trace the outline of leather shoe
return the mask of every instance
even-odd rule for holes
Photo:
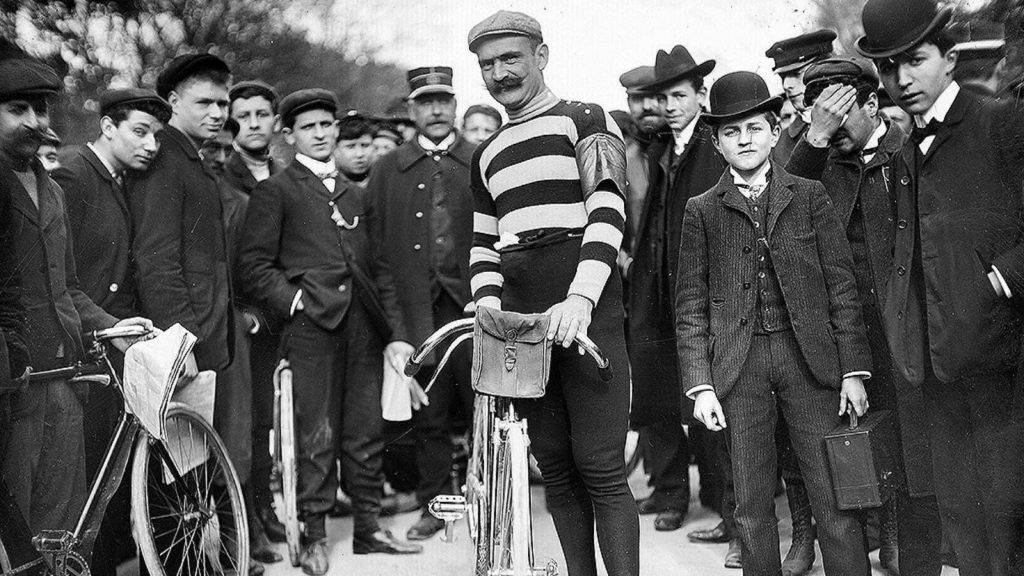
[[[329,564],[326,545],[326,540],[321,539],[307,544],[301,551],[299,557],[299,564],[305,574],[312,576],[323,576],[329,571]]]
[[[261,525],[253,536],[250,546],[250,558],[258,562],[266,564],[270,564],[279,562],[283,559],[281,555],[275,552],[264,530]],[[252,571],[250,567],[250,576],[255,576]]]
[[[724,560],[724,566],[727,568],[731,568],[738,569],[742,568],[742,551],[741,542],[737,537],[729,541],[729,547]]]
[[[652,494],[636,501],[638,512],[641,515],[646,515],[655,514],[661,511],[663,507],[658,500],[653,492]]]
[[[654,521],[655,530],[660,531],[674,531],[679,529],[683,525],[686,515],[685,511],[669,509],[658,513]]]
[[[380,516],[390,516],[414,511],[421,508],[415,493],[409,492],[398,492],[384,497],[381,501],[381,507]]]
[[[265,508],[259,511],[259,518],[263,525],[264,531],[268,539],[274,543],[282,543],[286,542],[286,534],[284,525],[277,517],[276,513],[271,508]]]
[[[407,532],[406,537],[410,540],[416,541],[429,539],[445,527],[445,522],[434,517],[428,513],[424,513],[421,517]]]
[[[731,541],[726,530],[724,520],[714,527],[709,529],[699,529],[691,531],[687,535],[689,541],[699,543],[725,543]]]
[[[423,548],[421,545],[407,542],[398,539],[393,536],[390,531],[378,530],[370,535],[356,535],[353,539],[353,554],[360,554],[381,553],[392,554],[414,554],[422,552]]]
[[[265,572],[265,567],[261,564],[257,562],[250,562],[248,572],[248,576],[263,576]]]

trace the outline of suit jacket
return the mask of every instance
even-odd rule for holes
[[[132,252],[136,265],[140,311],[162,329],[179,322],[198,338],[194,351],[199,369],[221,369],[230,362],[233,343],[230,276],[224,232],[222,203],[216,175],[203,165],[195,145],[189,137],[172,126],[167,126],[160,134],[161,147],[149,170],[139,175],[130,186],[129,205],[137,231]]]
[[[755,243],[758,237],[745,200],[727,169],[715,187],[687,203],[683,224],[676,295],[677,340],[683,390],[702,385],[712,385],[719,399],[726,397],[737,380],[749,351],[757,317]],[[766,228],[768,245],[790,317],[792,329],[810,371],[822,386],[839,388],[843,374],[870,370],[871,362],[854,279],[852,257],[841,225],[822,184],[793,176],[773,164]]]
[[[19,257],[14,248],[15,240],[11,199],[14,190],[7,187],[0,187],[0,341],[0,380],[0,391],[11,386],[11,378],[22,374],[29,361],[27,346],[25,340],[25,310],[21,298],[21,281],[17,269]]]
[[[895,194],[898,184],[893,181],[891,161],[899,156],[908,136],[896,123],[890,123],[871,161],[863,165],[858,154],[844,155],[830,148],[814,148],[804,140],[797,145],[786,168],[791,174],[823,182],[853,248],[854,267],[874,368],[873,376],[866,384],[873,410],[894,410],[899,424],[901,451],[908,489],[912,496],[932,494],[931,453],[927,423],[920,416],[925,408],[921,387],[909,385],[895,366],[884,326],[882,303],[888,286],[897,226],[906,224],[895,219]],[[863,231],[853,230],[854,219],[859,221]]]
[[[364,298],[377,297],[390,333],[382,335],[389,340],[409,340],[397,301],[394,280],[387,262],[377,251],[382,244],[378,218],[363,188],[338,185],[333,193],[328,191],[319,178],[298,161],[293,161],[286,169],[258,185],[250,199],[239,254],[243,285],[249,298],[284,318],[290,317],[292,303],[298,290],[302,290],[303,314],[325,330],[334,330],[342,323],[353,300],[353,289],[362,290],[354,281],[355,270],[350,264],[355,264],[372,279],[376,294],[358,296]],[[356,224],[354,229],[342,229],[332,218],[335,208],[347,222]]]
[[[806,133],[809,128],[809,123],[808,125],[798,113],[793,122],[786,128],[782,130],[779,141],[772,152],[772,160],[776,166],[785,166],[788,162],[795,148],[799,142],[803,140]]]
[[[17,256],[17,268],[5,272],[4,285],[14,273],[20,276],[22,302],[27,316],[26,339],[33,366],[36,371],[61,367],[83,357],[82,333],[109,327],[118,321],[94,303],[79,288],[71,236],[68,232],[70,226],[62,190],[46,173],[38,163],[34,161],[33,168],[39,183],[39,208],[35,205],[19,179],[6,164],[0,163],[0,189],[10,194],[12,209],[10,226],[13,240],[12,249]]]
[[[222,178],[231,186],[247,195],[251,194],[258,184],[256,179],[251,172],[243,160],[240,153],[236,151],[229,156]],[[269,164],[270,175],[273,175],[280,171],[280,167],[276,161],[271,157]]]
[[[135,289],[130,254],[132,235],[131,217],[124,192],[93,150],[86,145],[68,150],[58,169],[51,174],[65,194],[81,288],[93,301],[115,316],[128,317],[136,314]]]
[[[715,186],[727,164],[711,142],[712,128],[698,119],[697,125],[674,169],[669,166],[671,149],[675,145],[671,137],[656,140],[648,150],[648,159],[651,184],[642,205],[632,262],[628,270],[626,299],[628,307],[627,332],[634,388],[630,425],[637,428],[665,419],[679,420],[680,416],[693,413],[684,405],[681,414],[678,365],[676,358],[674,296],[683,216],[686,202]]]
[[[898,219],[892,269],[885,302],[888,335],[898,366],[909,381],[920,384],[924,378],[924,334],[927,329],[928,354],[936,377],[947,382],[976,373],[1016,370],[1022,330],[1021,307],[1014,302],[1024,296],[1024,221],[1021,217],[1021,180],[1024,175],[1024,118],[1007,105],[995,105],[961,89],[926,154],[921,155],[913,141],[907,141],[896,161]],[[911,285],[915,238],[919,234],[925,292],[923,311]],[[998,297],[986,275],[994,264],[1009,285],[1013,298]]]
[[[398,300],[413,343],[420,344],[436,329],[433,305],[436,296],[445,291],[460,307],[472,300],[469,282],[469,255],[473,239],[473,200],[470,188],[470,166],[475,146],[459,137],[445,153],[428,155],[414,138],[380,159],[373,169],[367,189],[367,195],[374,204],[383,235],[382,252],[392,269],[403,271],[394,277]],[[435,230],[433,224],[438,211],[449,220],[445,230]]]

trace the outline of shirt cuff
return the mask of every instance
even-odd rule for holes
[[[252,323],[252,326],[249,331],[249,334],[254,335],[259,332],[261,328],[261,324],[258,318],[254,315],[250,314],[250,318]]]
[[[499,297],[493,296],[487,296],[480,298],[477,302],[477,307],[487,307],[499,310],[501,310],[501,301]]]
[[[301,288],[297,290],[294,296],[291,304],[289,316],[294,316],[298,305],[302,295],[302,290]]]
[[[1012,298],[1012,293],[1008,285],[999,270],[994,266],[992,266],[992,270],[995,274],[996,278],[1003,290],[1004,294],[1007,298]]]
[[[691,388],[686,391],[685,395],[692,400],[694,400],[697,394],[706,391],[714,391],[713,386],[708,384],[701,384],[703,385],[698,385]]]
[[[859,377],[863,379],[863,380],[867,380],[871,378],[871,373],[867,371],[855,371],[845,374],[844,374],[843,378],[855,377]]]

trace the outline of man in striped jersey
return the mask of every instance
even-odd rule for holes
[[[478,305],[525,313],[548,313],[552,317],[548,337],[561,345],[553,353],[551,375],[544,398],[518,402],[519,411],[529,420],[530,441],[547,485],[546,496],[571,576],[595,576],[597,572],[593,533],[595,526],[608,576],[633,576],[639,574],[639,534],[637,509],[626,481],[623,459],[629,400],[620,279],[612,274],[624,227],[625,156],[623,140],[614,122],[596,105],[558,100],[545,85],[543,74],[549,55],[538,22],[525,14],[500,11],[475,26],[469,33],[469,49],[477,55],[484,83],[493,97],[506,108],[510,121],[475,151],[471,172],[471,186],[474,197],[474,245],[470,255],[472,296]],[[577,333],[588,334],[608,355],[616,369],[616,377],[606,383],[600,380],[594,363],[568,349]]]

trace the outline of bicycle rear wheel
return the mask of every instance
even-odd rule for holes
[[[153,576],[178,575],[213,575],[248,574],[249,544],[245,507],[238,478],[222,441],[207,421],[193,410],[181,405],[171,405],[166,418],[168,441],[158,442],[145,432],[139,434],[134,451],[131,482],[131,520],[141,559]],[[181,479],[175,479],[168,466],[169,460],[178,471]]]
[[[490,508],[488,479],[490,467],[491,441],[493,430],[493,401],[489,396],[477,395],[474,402],[473,436],[471,457],[467,467],[467,475],[465,493],[467,504],[467,523],[471,538],[475,545],[476,553],[473,576],[487,576],[490,566],[491,552],[490,529]]]
[[[283,521],[290,560],[294,568],[299,566],[299,560],[301,532],[298,516],[297,501],[297,470],[292,373],[286,360],[282,360],[275,374],[274,447],[274,465],[280,476],[280,498],[284,515]]]

